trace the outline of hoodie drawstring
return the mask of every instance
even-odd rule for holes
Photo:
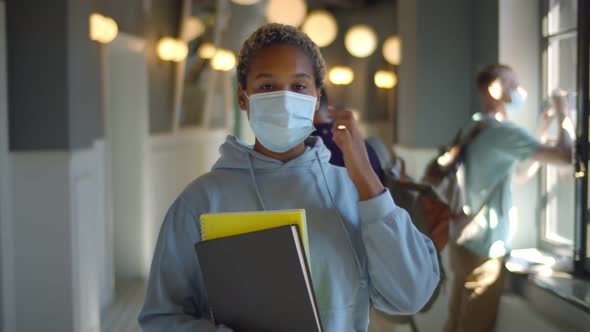
[[[351,236],[349,231],[344,222],[344,220],[339,211],[336,204],[329,187],[325,171],[320,158],[318,152],[316,151],[315,155],[321,171],[324,183],[333,207],[339,220],[339,223],[347,239],[347,241],[355,259],[359,271],[362,275],[362,266],[356,250],[353,245]],[[253,158],[252,154],[248,154],[249,171],[255,192],[259,203],[262,210],[266,212],[266,206],[264,201],[259,187],[257,183],[252,159]]]
[[[318,152],[316,151],[315,156],[316,154],[316,159],[319,165],[327,192],[329,197],[338,217],[340,225],[342,228],[347,238],[351,251],[352,251],[359,270],[362,274],[362,267],[357,253],[352,243],[352,239],[348,230],[344,222],[344,220],[340,213],[330,190],[325,172]]]
[[[252,159],[252,155],[250,153],[248,154],[249,170],[250,174],[253,185],[262,211],[266,211],[266,207],[263,199],[258,185],[256,181]]]

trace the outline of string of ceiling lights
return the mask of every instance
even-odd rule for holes
[[[305,0],[268,0],[265,9],[266,17],[269,22],[286,24],[299,27],[320,47],[327,47],[334,42],[338,34],[338,24],[334,16],[326,10],[314,10],[307,14],[307,6]],[[197,16],[191,16],[184,21],[182,38],[164,37],[159,40],[157,47],[158,56],[164,61],[170,61],[177,62],[182,61],[188,56],[188,42],[202,35],[205,31],[205,25]],[[366,58],[375,53],[379,43],[376,33],[369,25],[359,24],[349,28],[344,37],[344,46],[351,55],[358,58]],[[231,50],[217,48],[209,42],[201,43],[197,53],[200,58],[210,60],[211,67],[215,70],[224,71],[231,71],[236,66],[236,56]],[[111,18],[95,13],[90,16],[90,39],[103,43],[108,43],[116,38],[118,31],[117,23]],[[395,35],[387,38],[382,44],[382,55],[387,62],[392,65],[399,65],[401,61],[401,40]],[[328,78],[333,85],[350,85],[354,80],[354,73],[351,67],[344,66],[334,66],[329,71]],[[397,85],[397,77],[393,70],[377,70],[374,76],[374,83],[378,88],[391,89]],[[260,0],[232,0],[236,5],[249,6],[257,4]]]

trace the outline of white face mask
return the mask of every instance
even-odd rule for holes
[[[517,115],[524,107],[527,95],[526,91],[520,87],[519,88],[512,90],[510,95],[511,97],[511,102],[505,104],[506,111],[509,116]]]
[[[249,117],[250,125],[258,141],[266,148],[274,152],[281,153],[288,151],[304,141],[315,129],[313,126],[313,121],[317,98],[313,96],[309,96],[289,91],[283,90],[272,92],[255,94],[248,97],[244,92],[249,101],[250,106]]]

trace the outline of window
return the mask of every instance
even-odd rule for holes
[[[579,227],[580,241],[580,256],[583,258],[581,262],[576,262],[577,270],[590,275],[590,182],[590,178],[588,174],[589,144],[590,145],[590,87],[590,22],[585,21],[581,26],[581,30],[580,47],[582,51],[580,55],[582,59],[585,59],[581,65],[580,71],[581,85],[581,91],[583,103],[580,114],[581,123],[578,124],[579,139],[582,143],[577,148],[577,172],[579,187],[578,204],[581,205],[580,212],[582,214]],[[588,16],[590,9],[590,5],[585,1],[582,15]]]
[[[570,117],[575,123],[577,104],[577,59],[578,55],[577,48],[577,0],[545,0],[542,37],[543,53],[542,69],[543,85],[542,97],[548,100],[555,89],[560,88],[566,90],[570,95]],[[575,240],[575,180],[573,176],[574,167],[566,167],[544,166],[541,172],[541,205],[540,218],[541,224],[540,231],[540,247],[564,255],[571,255]],[[557,142],[559,129],[555,122],[550,129],[546,138],[548,143]]]
[[[578,0],[545,0],[543,23],[543,36],[546,36],[577,29]]]

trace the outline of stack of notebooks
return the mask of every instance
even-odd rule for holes
[[[314,294],[308,261],[309,249],[304,209],[284,211],[245,213],[207,214],[201,216],[202,241],[195,245],[203,276],[213,320],[216,325],[222,324],[238,332],[261,331],[283,332],[298,331],[323,331]]]

